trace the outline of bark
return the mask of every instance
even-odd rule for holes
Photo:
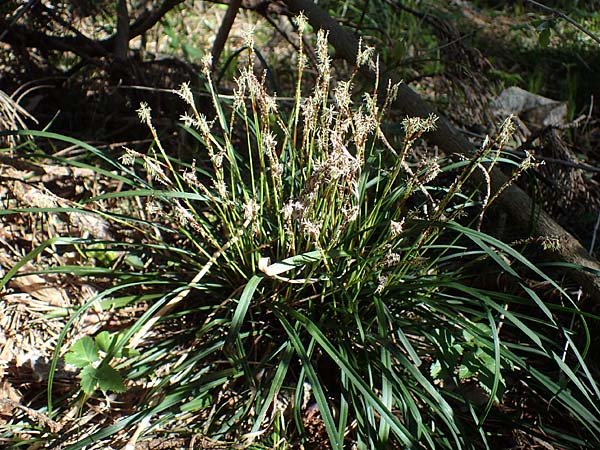
[[[126,0],[117,0],[117,31],[115,37],[114,56],[117,61],[124,62],[128,59],[130,34],[129,23],[129,15]]]
[[[513,183],[504,191],[496,201],[495,207],[499,207],[504,210],[520,233],[525,236],[529,235],[558,238],[561,245],[554,255],[554,259],[582,266],[592,271],[571,270],[570,274],[584,289],[585,293],[593,300],[593,306],[600,305],[600,278],[597,274],[600,270],[600,265],[573,236],[557,223],[544,211],[537,207],[527,193]],[[399,88],[395,106],[406,115],[413,117],[427,117],[432,113],[439,117],[436,130],[425,136],[428,141],[437,145],[448,154],[455,153],[467,156],[474,153],[475,148],[445,117],[440,114],[407,85],[402,83]],[[296,14],[303,12],[314,29],[323,29],[329,31],[329,42],[335,49],[337,54],[353,65],[356,61],[358,46],[358,39],[340,25],[311,0],[283,0],[291,12]],[[499,168],[494,168],[491,173],[491,183],[492,195],[506,184],[508,178]],[[388,82],[397,83],[402,81],[393,76],[385,77],[386,69],[380,66],[381,81],[380,85],[387,86]],[[472,179],[479,187],[486,182],[480,171],[474,171]],[[361,69],[362,75],[374,81],[376,73],[364,65]]]

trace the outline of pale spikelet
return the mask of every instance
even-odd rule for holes
[[[318,106],[317,102],[314,97],[306,97],[302,102],[301,107],[304,123],[307,124],[311,123],[316,118],[318,111]]]
[[[216,152],[209,155],[212,162],[215,168],[218,172],[218,176],[222,174],[223,161],[225,156],[225,153],[223,149],[222,151]]]
[[[270,114],[274,114],[276,113],[278,108],[276,98],[270,95],[263,89],[262,94],[263,94],[262,99],[263,104],[264,106],[264,110],[267,115]]]
[[[542,245],[543,249],[546,250],[559,251],[561,248],[561,243],[560,238],[556,237],[546,236],[543,238]]]
[[[288,201],[288,202],[284,204],[281,211],[283,217],[285,221],[291,220],[293,216],[295,208],[295,201]]]
[[[255,35],[255,26],[252,26],[244,30],[242,38],[243,40],[243,45],[248,48],[250,49],[254,49],[255,45],[254,37]]]
[[[201,67],[202,73],[210,79],[211,72],[212,66],[212,56],[210,53],[206,53],[201,59]]]
[[[140,160],[143,156],[142,154],[131,149],[125,146],[123,146],[124,151],[125,149],[125,154],[124,154],[120,157],[119,158],[122,164],[125,165],[130,165],[128,166],[134,165],[136,158],[140,158]]]
[[[319,126],[319,127],[316,131],[316,135],[317,155],[327,155],[329,151],[330,144],[330,132],[328,128],[323,127]]]
[[[294,25],[295,24],[298,28],[298,32],[299,34],[303,34],[307,27],[308,21],[307,17],[306,17],[302,11],[298,15],[293,18]]]
[[[226,183],[222,180],[213,180],[213,186],[216,191],[221,199],[225,199],[228,198],[227,187]]]
[[[272,164],[272,170],[273,176],[276,181],[276,186],[281,186],[282,182],[282,174],[283,176],[284,165],[280,163],[274,163],[276,164]]]
[[[330,105],[326,105],[328,106],[323,107],[321,113],[321,123],[327,130],[331,129],[334,122],[337,116],[338,112],[335,107],[336,106]]]
[[[331,62],[329,54],[327,40],[329,34],[321,29],[317,34],[317,40],[316,49],[318,65],[318,70],[324,82],[328,83],[330,79],[330,68]]]
[[[366,91],[363,95],[363,102],[362,107],[364,107],[369,114],[376,116],[378,111],[377,98],[377,96]]]
[[[524,171],[531,168],[536,167],[540,165],[540,163],[536,162],[534,156],[530,152],[526,151],[526,157],[521,163],[513,172],[510,177],[494,194],[484,206],[484,209],[481,214],[482,216],[489,205],[494,203],[494,201],[502,195],[506,189],[520,177]]]
[[[202,227],[200,227],[195,218],[187,208],[181,205],[179,201],[175,201],[175,207],[173,211],[174,218],[177,222],[179,224],[183,227],[187,226],[191,226],[197,230]]]
[[[353,131],[352,138],[357,150],[357,158],[363,163],[365,146],[368,138],[376,128],[376,122],[373,121],[371,116],[365,116],[359,111],[353,115]]]
[[[250,67],[240,69],[241,75],[236,79],[237,89],[234,95],[234,108],[239,108],[243,99],[243,95],[247,89],[253,100],[256,100],[262,117],[267,121],[270,114],[275,114],[278,108],[276,100],[273,96],[269,95],[266,89],[265,90],[266,71],[263,72],[262,79],[258,79]]]
[[[297,53],[298,57],[297,68],[299,76],[297,81],[299,82],[303,73],[306,68],[307,60],[306,56],[304,52],[304,46],[303,35],[308,23],[306,16],[301,11],[299,15],[294,17],[293,20],[296,25],[298,29],[298,51]]]
[[[173,90],[172,92],[174,93],[184,100],[188,105],[193,107],[195,106],[194,102],[193,95],[190,88],[189,87],[189,82],[185,82],[180,85],[180,88],[177,90]]]
[[[357,55],[357,59],[356,63],[358,67],[365,66],[363,65],[368,65],[370,69],[375,69],[374,57],[375,51],[374,47],[367,46],[363,47],[362,37],[359,40]]]
[[[291,200],[286,203],[282,209],[284,218],[286,220],[290,220],[301,221],[309,212],[309,208],[304,198],[300,200]]]
[[[240,76],[237,81],[239,85],[243,85],[244,89],[248,89],[250,96],[256,97],[260,91],[261,87],[259,82],[251,68],[247,67],[242,67],[240,70]]]
[[[360,165],[356,158],[350,153],[338,135],[331,133],[330,138],[333,150],[328,156],[327,162],[325,164],[325,168],[328,173],[328,181],[344,178],[355,179],[360,169]]]
[[[194,159],[190,168],[183,171],[183,178],[189,186],[200,187],[201,184],[197,178],[196,173],[196,160]]]
[[[242,68],[240,76],[234,78],[235,86],[233,94],[233,100],[234,98],[233,107],[234,110],[245,110],[246,83],[245,76],[245,70]]]
[[[283,219],[283,223],[284,231],[286,235],[289,239],[288,241],[290,246],[292,245],[291,242],[294,238],[294,234],[292,226],[293,203],[289,201],[282,206],[281,212]]]
[[[485,181],[484,185],[485,189],[481,188],[484,193],[481,203],[482,206],[480,215],[479,216],[477,224],[477,230],[480,230],[482,225],[484,216],[486,211],[488,207],[491,196],[491,179],[487,167],[480,163],[478,163],[477,166],[480,170],[483,176]]]
[[[156,151],[152,149],[152,156],[147,155],[143,155],[144,165],[150,178],[157,180],[162,184],[166,186],[172,186],[172,181],[163,170],[161,166],[163,164],[157,159]],[[146,123],[158,148],[164,157],[166,154],[157,133],[155,128],[152,123],[151,109],[145,102],[141,102],[140,107],[137,111],[139,117],[142,123]]]
[[[381,294],[385,289],[387,284],[388,278],[387,276],[383,275],[379,275],[378,278],[378,284],[375,290],[376,295],[377,294]]]
[[[393,221],[393,219],[390,223],[390,231],[393,238],[395,238],[399,236],[403,233],[404,228],[405,218],[403,218],[399,221]]]
[[[163,209],[162,205],[158,202],[156,200],[152,199],[147,202],[144,206],[144,208],[146,212],[149,216],[154,216],[162,213]]]
[[[210,136],[211,132],[212,125],[214,124],[214,120],[210,122],[209,122],[204,114],[199,114],[196,118],[196,126],[203,134],[206,137]]]
[[[285,230],[288,235],[293,235],[293,224],[294,222],[299,224],[303,217],[307,214],[308,208],[305,203],[299,200],[290,200],[282,206],[282,214],[284,221]]]
[[[147,155],[143,155],[144,167],[148,175],[151,179],[156,180],[165,186],[171,186],[172,182],[164,171],[159,160],[157,159],[156,155],[153,157]]]
[[[274,96],[269,95],[265,87],[266,72],[264,70],[262,80],[259,81],[256,77],[253,77],[255,84],[255,89],[253,93],[258,101],[258,104],[262,115],[266,124],[268,121],[268,116],[271,114],[276,114],[278,109],[277,102]]]
[[[142,123],[151,124],[151,109],[146,102],[141,102],[140,104],[140,108],[136,111]]]
[[[528,169],[536,167],[540,165],[535,159],[534,155],[530,152],[526,150],[525,149],[526,158],[521,162],[521,166],[522,170],[528,170]]]
[[[244,221],[250,223],[248,222],[254,221],[254,220],[257,216],[259,209],[260,209],[258,204],[255,199],[250,199],[244,204],[243,209]]]
[[[492,142],[489,136],[490,135],[486,135],[483,142],[481,146],[481,148],[483,151],[487,150],[491,148]]]
[[[350,113],[348,115],[344,114],[338,114],[334,125],[335,127],[333,131],[344,139],[349,130],[352,128],[353,122],[353,116],[350,110],[346,112]]]
[[[319,174],[316,176],[313,174],[306,183],[307,187],[305,192],[303,192],[303,200],[306,205],[314,205],[315,201],[318,197],[320,187],[323,185],[324,177]]]
[[[501,124],[500,131],[498,137],[498,144],[501,148],[508,142],[515,132],[516,128],[514,121],[514,117],[512,114]]]
[[[354,142],[357,148],[357,157],[361,162],[364,153],[364,149],[367,139],[377,128],[377,122],[374,115],[370,114],[364,114],[361,107],[357,112],[353,114],[353,129],[354,127],[353,138]]]
[[[318,118],[318,112],[319,110],[318,101],[316,101],[314,97],[309,97],[302,102],[301,107],[302,118],[305,125],[303,129],[305,141],[311,133],[316,129],[316,125]],[[304,142],[303,148],[307,148]]]
[[[386,106],[392,103],[396,100],[398,94],[399,88],[402,83],[403,82],[394,83],[393,84],[391,80],[388,80],[388,84],[386,92],[385,105]]]
[[[409,117],[405,118],[402,122],[403,127],[405,131],[406,139],[411,140],[411,141],[418,138],[424,133],[435,130],[436,126],[436,122],[438,119],[434,114],[430,114],[427,118],[413,117]]]
[[[297,69],[299,73],[303,73],[306,69],[308,64],[307,63],[307,58],[303,50],[302,38],[300,35],[300,40],[301,44],[299,46],[299,50],[297,56],[298,57],[297,64]]]
[[[277,141],[275,137],[272,132],[269,131],[264,134],[262,142],[263,148],[263,153],[268,157],[273,177],[275,181],[276,187],[281,186],[282,180],[283,166],[278,160],[276,148],[277,148]]]
[[[263,148],[263,153],[270,157],[276,154],[277,141],[273,133],[269,131],[269,132],[265,133],[262,140]]]
[[[432,181],[441,173],[441,169],[437,160],[435,159],[431,159],[426,162],[426,171],[425,175],[421,181],[424,186]]]
[[[340,110],[344,111],[349,109],[352,102],[350,93],[352,88],[352,84],[351,81],[339,81],[337,85],[334,90],[334,97],[336,101],[337,106]]]
[[[346,222],[351,222],[355,221],[358,217],[360,209],[357,205],[349,207],[345,206],[342,209],[342,213]],[[358,188],[357,190],[358,185],[356,183],[356,187],[354,190],[358,195]]]
[[[185,126],[197,129],[200,131],[210,157],[213,163],[218,162],[222,159],[222,151],[215,153],[213,145],[213,141],[211,138],[211,129],[214,124],[214,120],[209,122],[204,114],[195,111],[195,117],[192,117],[186,113],[180,116],[180,120],[184,123]],[[221,167],[219,163],[217,167]]]
[[[198,128],[197,121],[194,117],[192,117],[187,113],[181,114],[179,120],[184,123],[185,126],[191,128]]]
[[[322,228],[323,224],[322,221],[318,221],[307,219],[301,219],[300,224],[302,231],[318,245],[319,240],[321,236]]]

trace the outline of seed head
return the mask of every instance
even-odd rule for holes
[[[140,108],[136,111],[142,123],[147,123],[147,124],[151,122],[151,109],[146,102],[142,102],[141,104],[140,102]]]
[[[180,85],[180,88],[177,90],[173,90],[173,92],[185,101],[188,105],[193,106],[194,106],[193,94],[192,93],[190,88],[189,87],[189,82],[185,82]]]

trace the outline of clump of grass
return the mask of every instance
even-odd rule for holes
[[[489,140],[473,160],[452,163],[438,159],[411,163],[410,151],[416,140],[435,127],[435,118],[406,118],[404,146],[393,150],[379,128],[396,88],[376,86],[356,102],[352,79],[332,85],[325,33],[317,36],[318,75],[310,96],[303,96],[304,54],[300,51],[295,102],[286,112],[250,64],[241,69],[233,102],[226,105],[212,83],[209,59],[204,60],[206,84],[212,96],[214,117],[209,118],[197,111],[191,90],[184,84],[176,92],[190,111],[182,117],[184,129],[206,149],[207,160],[186,164],[169,156],[152,124],[151,111],[143,104],[138,113],[150,129],[155,141],[146,154],[127,149],[120,161],[108,159],[91,146],[80,145],[109,162],[125,189],[87,199],[83,211],[100,213],[123,230],[121,242],[75,238],[55,239],[45,245],[73,247],[100,264],[108,258],[114,272],[97,269],[101,276],[113,278],[114,285],[71,313],[70,326],[93,305],[115,310],[130,304],[144,305],[144,312],[112,338],[104,334],[95,347],[105,371],[122,377],[135,406],[112,423],[100,422],[84,433],[66,418],[73,431],[44,435],[49,443],[69,443],[71,448],[92,448],[104,439],[123,439],[125,429],[131,442],[157,435],[193,436],[208,439],[204,445],[280,448],[319,445],[317,429],[332,448],[494,448],[496,439],[511,428],[572,448],[599,441],[598,387],[573,339],[573,331],[561,323],[562,314],[573,313],[585,330],[585,321],[566,293],[550,278],[510,246],[475,229],[479,210],[488,208],[489,196],[478,204],[464,186],[469,174],[499,160]],[[580,427],[519,417],[510,410],[513,400],[523,394],[547,400],[549,418],[558,411]],[[475,287],[467,280],[484,265],[512,279],[517,289],[510,293]],[[120,406],[94,389],[120,385],[108,383],[99,372],[77,398],[83,411],[87,402],[100,402],[117,411]],[[554,286],[565,302],[557,305],[543,301],[519,273],[524,269]],[[55,404],[51,371],[47,412],[56,422],[67,413],[63,403]],[[136,208],[114,212],[97,206],[110,199]],[[377,64],[371,49],[362,49],[358,64]],[[55,354],[54,372],[69,329],[65,327]],[[441,172],[456,174],[448,187],[436,180]],[[475,217],[473,227],[459,224],[460,217]],[[48,133],[27,132],[31,135],[68,140]],[[252,43],[248,41],[249,61],[253,61]],[[17,267],[2,280],[5,284]]]

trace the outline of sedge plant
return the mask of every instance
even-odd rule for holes
[[[93,196],[72,209],[99,216],[125,231],[114,241],[69,236],[53,238],[46,246],[73,248],[96,262],[95,268],[47,268],[109,279],[111,286],[72,312],[64,333],[59,337],[49,381],[46,414],[65,425],[60,433],[47,430],[41,434],[47,442],[73,449],[98,448],[120,439],[131,444],[157,435],[202,438],[203,446],[261,448],[422,448],[465,449],[497,448],[509,429],[568,448],[592,448],[600,442],[600,390],[586,362],[586,319],[562,288],[512,246],[479,231],[480,217],[494,197],[468,191],[469,174],[506,161],[499,154],[510,130],[509,121],[497,140],[487,140],[471,160],[450,161],[437,159],[415,162],[411,152],[418,138],[435,127],[436,117],[404,119],[404,142],[394,149],[380,129],[396,87],[376,86],[357,100],[352,79],[333,84],[325,32],[317,33],[318,74],[312,84],[306,79],[301,37],[294,104],[285,106],[269,93],[252,64],[252,34],[248,34],[249,63],[241,68],[232,102],[222,98],[211,80],[211,60],[205,58],[203,75],[212,100],[212,117],[200,113],[187,83],[175,91],[189,111],[182,116],[182,126],[207,156],[190,163],[174,159],[162,144],[146,104],[137,112],[153,134],[153,144],[145,153],[129,149],[116,161],[88,144],[76,143],[113,167],[98,174],[121,181],[122,189]],[[66,344],[70,328],[92,307],[115,311],[140,304],[142,312],[121,331]],[[90,402],[107,402],[118,411],[111,394],[125,389],[136,405],[127,411],[89,426],[67,417],[69,400],[78,402],[82,412]],[[84,370],[82,393],[71,400],[54,397],[53,375],[64,353]],[[505,291],[478,286],[472,277],[483,269],[511,278],[514,289]],[[528,284],[524,274],[553,286],[562,303],[548,302]],[[535,408],[529,416],[520,416],[514,405],[520,397],[542,399],[547,420]],[[361,48],[357,64],[377,64],[373,49]],[[23,135],[76,142],[51,133],[27,131]],[[20,268],[16,267],[1,280],[5,284]],[[120,205],[111,210],[103,206],[109,201]],[[312,91],[305,96],[304,85],[311,84]]]

